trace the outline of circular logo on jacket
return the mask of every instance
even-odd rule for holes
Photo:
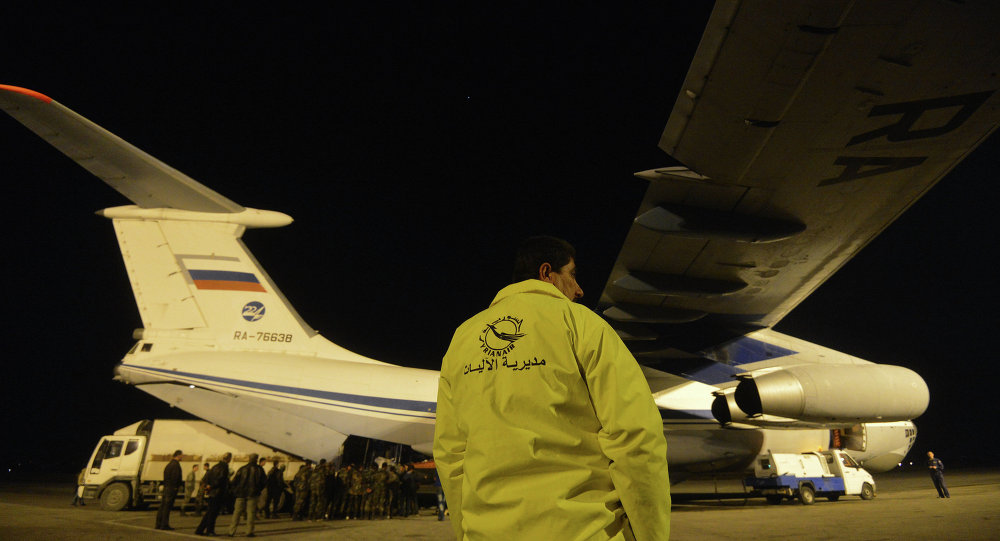
[[[249,322],[254,322],[262,319],[265,313],[265,307],[261,302],[253,301],[246,304],[242,309],[242,317]]]
[[[507,355],[514,347],[514,342],[523,337],[524,333],[519,332],[523,320],[518,319],[511,316],[506,316],[491,323],[487,323],[480,337],[483,352],[492,356]]]

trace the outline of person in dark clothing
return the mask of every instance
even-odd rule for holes
[[[197,480],[197,488],[196,486],[197,498],[196,513],[198,516],[202,516],[205,506],[205,488],[203,484],[203,480],[210,470],[210,462],[205,462],[202,470]]]
[[[939,459],[935,458],[933,452],[927,452],[928,459],[927,466],[934,485],[939,495],[939,498],[950,498],[950,494],[946,486],[943,475],[944,467],[943,462]]]
[[[280,508],[281,498],[285,488],[284,473],[284,468],[279,466],[279,460],[274,458],[272,468],[268,474],[266,482],[267,494],[267,500],[265,504],[264,511],[265,518],[277,517]]]
[[[412,464],[407,464],[405,472],[401,479],[402,515],[407,516],[419,513],[419,507],[417,501],[417,492],[419,483],[417,479]]]
[[[223,456],[221,461],[211,468],[202,481],[203,490],[207,491],[206,496],[209,500],[207,511],[195,531],[195,535],[215,535],[215,524],[223,503],[228,494],[229,482],[229,470],[228,465],[232,458],[232,454],[227,452]]]
[[[184,484],[180,463],[180,458],[182,454],[182,450],[176,450],[173,454],[171,459],[165,467],[163,475],[163,491],[161,499],[161,503],[156,518],[155,529],[162,530],[174,530],[169,524],[169,514],[179,490]]]
[[[258,457],[257,453],[251,453],[247,464],[240,468],[236,473],[232,481],[232,494],[235,498],[234,509],[228,534],[230,537],[234,536],[244,513],[246,514],[248,527],[248,537],[254,537],[254,529],[257,503],[260,495],[266,485],[266,475],[263,469],[258,463]]]

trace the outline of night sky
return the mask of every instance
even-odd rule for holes
[[[596,302],[646,187],[631,173],[676,163],[656,146],[708,17],[709,3],[628,10],[515,8],[438,11],[377,4],[364,7],[252,8],[242,4],[212,3],[196,9],[135,7],[102,11],[90,7],[8,17],[0,82],[40,91],[241,205],[285,212],[297,220],[286,228],[248,231],[243,239],[304,319],[329,339],[358,353],[394,364],[437,369],[454,327],[484,306],[509,279],[511,254],[521,239],[537,232],[562,236],[577,245],[585,305]],[[0,115],[0,166],[5,196],[8,307],[2,387],[4,422],[2,469],[78,471],[99,436],[143,418],[185,416],[142,392],[111,380],[113,367],[132,345],[131,331],[141,325],[110,223],[93,212],[128,201],[6,115]],[[920,433],[911,459],[931,449],[952,466],[985,461],[983,425],[998,413],[992,390],[995,328],[996,172],[1000,139],[993,137],[777,326],[777,330],[876,362],[908,366],[923,375],[931,390],[930,408],[917,422]]]

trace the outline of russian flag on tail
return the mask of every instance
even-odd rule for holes
[[[219,290],[242,291],[267,292],[254,274],[243,272],[215,270],[189,270],[188,272],[196,287],[201,290]]]

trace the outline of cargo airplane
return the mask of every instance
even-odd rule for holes
[[[718,1],[663,132],[659,147],[685,165],[636,173],[650,183],[596,308],[614,327],[642,365],[662,416],[672,474],[744,471],[758,454],[844,448],[874,472],[891,469],[907,454],[917,434],[913,420],[926,410],[930,392],[920,376],[906,367],[874,363],[773,331],[772,327],[953,168],[998,126],[996,4],[987,1],[886,3],[803,1],[798,3]],[[438,372],[394,365],[361,356],[330,342],[306,324],[240,239],[247,229],[285,226],[293,219],[279,212],[246,208],[179,172],[39,92],[2,85],[0,108],[133,202],[98,211],[113,224],[142,321],[135,343],[116,367],[116,378],[207,421],[284,451],[311,458],[334,457],[348,434],[397,442],[429,454],[434,430]]]

